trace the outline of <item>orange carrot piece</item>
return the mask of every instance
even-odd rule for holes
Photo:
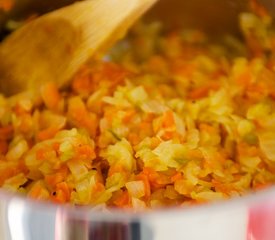
[[[207,97],[211,90],[212,91],[216,91],[218,90],[220,86],[219,83],[212,81],[203,86],[197,88],[191,91],[190,92],[188,96],[190,99],[195,100],[200,99],[206,97]]]
[[[262,18],[269,16],[268,10],[261,4],[260,3],[258,0],[250,0],[249,3],[251,10],[256,14]]]
[[[36,152],[36,158],[41,161],[50,159],[56,156],[56,153],[52,148],[46,147],[42,148],[39,148]]]
[[[0,127],[0,140],[10,140],[8,139],[12,138],[13,134],[13,127],[12,125],[8,125],[4,127]]]
[[[125,170],[123,166],[121,165],[112,165],[114,166],[110,166],[108,173],[108,175],[109,177],[116,173],[121,172],[125,172]]]
[[[205,97],[206,97],[209,91],[208,87],[200,87],[202,88],[197,88],[193,90],[189,93],[189,98],[194,99],[194,100],[199,99]]]
[[[12,8],[14,4],[14,0],[1,0],[0,3],[0,9],[4,10],[6,12],[10,11]]]
[[[134,115],[135,117],[136,112],[134,110],[130,110],[128,111],[127,111],[126,115],[123,119],[123,123],[127,124],[128,123],[130,122],[133,117]]]
[[[59,172],[56,173],[51,175],[46,175],[45,177],[45,181],[49,186],[54,187],[59,183],[65,180],[66,176],[67,178],[68,170],[64,168],[62,169],[60,169]]]
[[[37,199],[48,199],[49,195],[49,194],[48,190],[44,187],[42,186],[40,182],[36,182],[31,189],[28,194],[29,197]]]
[[[0,140],[0,154],[6,154],[8,150],[8,145],[7,141],[3,140]]]
[[[89,134],[93,137],[95,137],[98,125],[98,119],[96,114],[88,112],[84,103],[81,99],[82,98],[74,98],[69,101],[68,114],[69,116],[78,127],[86,128],[89,132]]]
[[[59,130],[57,128],[53,127],[49,127],[49,128],[39,131],[37,135],[37,139],[40,141],[41,141],[53,138]]]
[[[161,142],[162,141],[158,138],[156,137],[152,137],[154,138],[151,138],[151,149],[153,149],[157,147],[158,147]]]
[[[181,180],[183,176],[182,177],[182,173],[178,172],[173,176],[171,178],[171,182],[173,183],[177,181],[177,180]]]
[[[2,187],[2,183],[3,184],[5,180],[9,179],[11,177],[16,175],[18,171],[18,169],[17,169],[13,166],[7,165],[7,166],[1,169],[0,172],[0,184]]]
[[[91,68],[90,68],[87,66],[83,66],[78,72],[74,78],[72,84],[72,88],[76,93],[85,95],[90,93],[94,90],[95,86],[92,75]]]
[[[54,111],[57,111],[60,106],[61,96],[58,90],[58,88],[56,84],[52,82],[48,82],[48,83],[41,87],[41,95],[44,102],[47,108]]]
[[[127,191],[124,191],[118,198],[114,200],[114,204],[119,207],[128,207],[130,203],[130,199],[129,195]]]
[[[129,142],[133,145],[137,145],[140,141],[140,139],[139,134],[132,132],[129,133],[127,138]]]
[[[18,126],[18,130],[23,133],[27,133],[31,131],[33,127],[33,120],[31,114],[25,113],[20,115],[20,125]]]
[[[57,186],[57,190],[59,190],[63,192],[65,194],[66,200],[67,202],[70,198],[70,194],[71,192],[67,183],[65,182],[60,182],[62,183],[58,183]]]
[[[54,151],[58,152],[60,147],[60,143],[58,142],[56,142],[52,144],[52,147]]]
[[[252,80],[252,76],[250,72],[248,71],[250,70],[247,70],[245,71],[241,74],[240,75],[236,80],[237,84],[246,88],[247,87],[249,86]]]
[[[139,180],[143,181],[145,188],[145,198],[149,199],[148,198],[150,197],[151,193],[151,188],[148,176],[144,173],[141,173],[136,177],[138,181]]]
[[[45,153],[44,149],[38,149],[36,153],[36,158],[39,160],[43,160],[45,157]]]
[[[93,192],[98,193],[105,191],[105,187],[104,184],[103,184],[99,182],[97,182],[93,188]]]
[[[174,126],[175,126],[175,122],[174,115],[172,111],[166,111],[163,116],[163,123],[162,123],[164,128],[170,128]]]
[[[94,148],[93,148],[89,145],[82,145],[76,148],[76,150],[77,154],[81,157],[85,158],[94,159],[96,158],[96,156]]]

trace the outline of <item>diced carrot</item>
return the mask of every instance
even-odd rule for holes
[[[133,145],[137,145],[140,141],[140,139],[139,134],[138,134],[134,132],[130,132],[127,138],[129,142]]]
[[[101,70],[99,76],[97,76],[97,80],[100,81],[101,80],[111,79],[110,84],[111,82],[112,86],[116,86],[118,84],[122,83],[125,79],[126,77],[130,75],[131,74],[127,71],[121,66],[120,66],[117,64],[109,62],[106,62],[102,64]]]
[[[8,164],[4,167],[1,166],[0,173],[0,185],[2,185],[6,179],[7,179],[17,174],[17,173],[19,169],[16,168],[16,165],[13,166],[13,165]]]
[[[156,137],[152,137],[154,138],[151,138],[151,149],[153,149],[157,147],[161,142],[162,141],[158,138]]]
[[[236,83],[241,86],[245,87],[245,88],[249,86],[252,80],[252,76],[249,70],[248,69],[241,74],[240,75],[236,80]]]
[[[131,110],[127,111],[127,112],[124,118],[123,119],[123,123],[127,124],[128,123],[130,122],[133,116],[135,116],[136,112],[134,110]]]
[[[162,139],[165,140],[169,140],[173,138],[173,137],[177,135],[174,131],[170,131],[166,130],[166,132],[165,130],[161,136]]]
[[[49,186],[54,187],[55,187],[56,184],[64,180],[64,176],[63,178],[62,174],[56,173],[57,174],[50,175],[46,175],[45,177],[45,181]]]
[[[45,153],[44,149],[38,149],[36,153],[36,158],[39,160],[43,160],[45,157]]]
[[[25,114],[30,112],[32,108],[32,103],[29,101],[23,101],[23,103],[21,102],[17,103],[14,108],[15,109],[13,109],[16,114],[16,115],[20,116],[19,115]]]
[[[99,182],[97,182],[93,188],[93,192],[97,193],[105,191],[105,187],[104,184],[103,184]]]
[[[35,184],[37,185],[34,185],[29,193],[29,196],[33,198],[38,198],[42,190],[42,188],[39,184]]]
[[[258,183],[254,185],[253,188],[258,191],[263,190],[271,186],[271,183]]]
[[[56,190],[55,193],[54,191],[50,197],[50,200],[56,203],[63,204],[61,203],[66,203],[68,201],[67,198],[66,193],[61,190]]]
[[[8,126],[0,127],[0,140],[8,140],[12,138],[14,130],[12,125],[6,125]]]
[[[155,73],[166,74],[168,71],[168,66],[167,61],[162,57],[157,55],[153,55],[149,60],[147,64],[147,67],[150,72]]]
[[[130,203],[130,199],[129,195],[127,191],[123,191],[125,192],[122,192],[120,196],[116,199],[114,200],[114,204],[119,207],[128,207]]]
[[[59,110],[61,99],[62,101],[62,98],[58,90],[58,88],[56,84],[52,82],[49,82],[47,83],[41,87],[41,95],[44,102],[47,108],[51,110],[55,111]]]
[[[30,132],[31,130],[32,132],[33,126],[33,120],[31,114],[27,113],[25,113],[20,115],[20,119],[19,120],[20,124],[17,129],[22,133],[25,133],[26,134]]]
[[[139,125],[140,130],[142,130],[148,133],[147,136],[150,135],[151,130],[152,128],[152,124],[148,122],[144,121],[142,121]]]
[[[125,170],[123,166],[121,165],[117,165],[119,164],[110,166],[108,173],[108,176],[111,176],[116,173],[121,172],[125,172]]]
[[[58,142],[54,142],[52,145],[53,150],[57,152],[58,152],[60,147],[60,143]]]
[[[138,174],[136,178],[138,179],[136,180],[140,180],[143,181],[145,188],[145,198],[149,198],[151,194],[151,189],[149,180],[148,176],[144,173],[139,173],[141,174]]]
[[[147,113],[144,118],[144,121],[151,123],[152,123],[153,119],[154,121],[155,115],[156,114],[151,113]]]
[[[6,154],[8,150],[8,145],[7,141],[3,140],[0,140],[0,154]]]
[[[248,144],[244,143],[239,143],[237,146],[237,151],[240,156],[247,156],[252,157],[261,155],[260,154],[260,148],[259,150],[256,146],[252,146]]]
[[[172,175],[171,180],[173,183],[177,181],[177,180],[181,180],[183,176],[182,177],[182,173],[178,172],[173,176]]]
[[[98,119],[96,114],[87,111],[86,107],[84,103],[81,99],[81,98],[76,97],[69,100],[68,114],[69,116],[74,122],[78,127],[86,128],[89,132],[89,133],[93,138],[95,137],[98,125]]]
[[[11,10],[14,4],[14,0],[1,0],[0,3],[0,9],[1,9],[7,12]]]
[[[259,40],[251,30],[251,33],[246,35],[246,44],[249,50],[251,55],[256,58],[261,58],[265,56],[264,50],[262,45],[261,44]]]
[[[212,91],[216,91],[220,88],[219,83],[215,82],[211,81],[213,82],[208,82],[206,85],[195,89],[191,91],[190,92],[188,96],[190,99],[195,100],[200,99],[206,97],[207,97],[211,90]]]
[[[68,169],[64,167],[59,170],[59,171],[54,174],[50,175],[46,175],[45,178],[45,182],[50,186],[54,188],[57,184],[63,181],[64,181],[67,176],[68,172]]]
[[[70,196],[71,192],[69,188],[67,183],[65,182],[60,182],[62,183],[58,183],[56,187],[56,198],[59,202],[63,203],[68,201],[70,200]]]
[[[249,97],[251,99],[255,101],[259,101],[264,98],[268,96],[271,91],[273,91],[273,88],[270,88],[266,83],[262,82],[258,83],[257,83],[249,85],[246,90],[245,95]]]
[[[85,65],[78,71],[78,72],[74,78],[72,84],[72,88],[76,93],[86,95],[92,92],[95,88],[95,84],[94,84],[91,70],[92,69]]]
[[[78,146],[76,149],[77,154],[81,157],[88,158],[91,160],[91,159],[95,159],[96,158],[96,154],[95,153],[94,148],[89,145],[80,145],[82,146]]]
[[[36,152],[36,158],[41,161],[44,160],[48,160],[53,158],[56,157],[56,152],[52,149],[48,147],[43,147],[45,148],[39,148]]]
[[[100,183],[104,185],[105,179],[102,173],[102,172],[101,168],[97,167],[95,168],[97,168],[97,172],[95,176],[97,184],[98,183]]]
[[[49,127],[49,128],[39,131],[37,135],[37,139],[40,141],[46,140],[54,137],[58,131],[58,129],[54,127]]]
[[[172,111],[166,111],[163,116],[163,120],[162,124],[164,128],[169,128],[175,126],[175,122],[174,115]]]
[[[216,129],[212,126],[208,124],[202,123],[199,125],[199,129],[202,131],[204,131],[210,134],[211,134],[215,133]]]
[[[194,150],[190,150],[189,153],[189,157],[195,159],[202,159],[203,158],[203,154],[202,153],[199,149],[192,149]]]
[[[171,139],[175,136],[177,135],[176,129],[175,118],[174,120],[174,115],[173,111],[169,111],[171,110],[164,112],[162,119],[161,129],[158,130],[163,130],[163,132],[161,136],[162,139],[167,140]]]
[[[178,59],[172,63],[172,71],[175,75],[180,76],[184,76],[184,79],[191,79],[193,74],[196,70],[195,66],[191,64],[190,63],[180,59]]]
[[[238,190],[234,188],[233,185],[224,183],[222,183],[214,179],[213,179],[211,183],[212,183],[213,186],[217,192],[221,192],[225,194],[230,195],[230,194],[232,191],[236,191]]]
[[[269,14],[266,8],[261,4],[260,4],[258,0],[250,0],[249,3],[251,9],[254,13],[263,18],[266,17],[270,16],[269,15]]]
[[[209,88],[207,87],[199,87],[201,88],[197,88],[193,90],[189,93],[189,98],[194,99],[194,100],[202,98],[207,96],[209,91]]]
[[[147,176],[149,182],[152,189],[158,189],[162,188],[168,184],[171,184],[172,182],[172,177],[170,174],[175,172],[172,172],[167,174],[160,172],[158,172],[151,168],[144,168],[141,174],[143,174]]]
[[[40,182],[36,182],[31,189],[28,194],[29,197],[42,200],[43,198],[44,200],[49,198],[49,192],[45,187],[44,188]]]

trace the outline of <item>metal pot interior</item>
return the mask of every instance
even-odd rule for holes
[[[190,1],[174,0],[161,0],[156,5],[147,15],[146,17],[151,20],[160,20],[168,27],[181,25],[187,27],[199,28],[213,34],[218,34],[223,32],[230,33],[236,33],[238,29],[238,15],[239,13],[248,9],[249,0],[194,0]],[[3,30],[5,25],[8,20],[21,20],[34,14],[42,14],[72,3],[79,0],[58,0],[60,1],[50,0],[46,1],[40,0],[14,0],[14,7],[9,11],[5,12],[0,10],[0,31]],[[259,2],[268,8],[273,15],[275,8],[275,2],[271,0],[259,0]]]
[[[274,188],[263,193],[256,196],[249,196],[239,200],[233,200],[229,203],[213,205],[205,207],[198,207],[197,211],[193,211],[193,218],[189,218],[193,210],[179,213],[177,210],[171,210],[171,214],[159,212],[144,217],[143,215],[135,216],[127,214],[124,217],[120,214],[110,216],[111,223],[107,224],[109,216],[108,214],[89,213],[87,210],[79,211],[79,215],[75,210],[53,206],[50,204],[36,203],[15,197],[10,194],[0,193],[0,216],[3,220],[0,224],[0,239],[16,239],[15,231],[17,231],[15,224],[18,224],[21,230],[22,239],[65,239],[105,239],[103,240],[116,239],[123,240],[134,239],[146,240],[153,239],[164,239],[162,238],[151,238],[162,227],[173,230],[180,220],[183,222],[194,221],[194,227],[199,225],[198,221],[199,217],[207,221],[207,216],[215,211],[230,217],[231,211],[243,211],[252,202],[260,201],[275,196]],[[248,10],[248,0],[194,0],[190,1],[176,0],[162,0],[146,15],[147,21],[156,20],[161,20],[167,28],[180,25],[187,27],[199,28],[211,34],[215,35],[225,33],[238,33],[238,14],[242,11]],[[70,0],[64,0],[60,1],[52,0],[45,1],[41,0],[17,0],[15,9],[8,13],[0,13],[0,30],[8,19],[20,19],[29,15],[34,12],[42,13],[73,2]],[[275,1],[271,0],[260,0],[272,12],[275,8]],[[12,213],[16,215],[17,220],[12,220]],[[38,3],[44,2],[42,8]],[[159,227],[154,223],[159,221]],[[33,228],[29,228],[32,224]],[[119,225],[115,222],[118,221]]]

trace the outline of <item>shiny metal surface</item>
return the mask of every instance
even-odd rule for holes
[[[133,214],[119,211],[115,212],[102,212],[86,208],[82,209],[74,209],[70,207],[64,207],[47,203],[39,203],[9,194],[1,192],[0,211],[0,239],[7,240],[113,240],[164,240],[173,239],[180,240],[184,239],[193,240],[201,239],[212,240],[246,240],[248,219],[250,210],[255,206],[275,205],[275,189],[271,189],[265,192],[226,202],[185,209],[178,209],[162,210],[140,214]],[[266,230],[273,228],[273,223],[266,223]],[[270,204],[270,198],[274,200]]]
[[[54,205],[47,203],[40,203],[0,191],[0,240],[6,240],[167,240],[171,239],[176,240],[195,240],[199,239],[210,240],[268,240],[275,239],[275,235],[267,239],[257,239],[247,228],[250,210],[257,206],[266,207],[275,204],[275,187],[266,191],[239,199],[234,199],[227,202],[183,209],[160,210],[141,214],[134,214],[120,211],[114,212],[101,211],[89,208],[75,209],[71,207]],[[160,0],[159,5],[148,14],[148,18],[155,19],[161,19],[169,25],[181,23],[186,26],[200,27],[214,34],[218,34],[222,32],[236,32],[238,13],[246,8],[247,1],[237,0],[194,0],[190,1],[174,0]],[[39,0],[16,0],[23,6],[8,16],[16,15],[23,16],[30,12],[31,1],[34,2]],[[268,5],[271,9],[275,9],[275,4],[273,0],[264,0],[264,4]],[[271,232],[273,225],[267,222],[265,230]],[[66,4],[65,0],[58,3]],[[58,7],[52,4],[52,8]],[[47,1],[53,3],[58,1]]]

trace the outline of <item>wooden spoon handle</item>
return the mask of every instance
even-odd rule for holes
[[[92,56],[106,50],[122,37],[137,18],[141,16],[156,0],[90,0],[79,2],[47,14],[35,20],[21,28],[6,39],[0,47],[0,86],[1,90],[8,94],[12,94],[26,90],[36,90],[47,81],[55,81],[61,87],[67,84],[71,77],[79,68],[83,64]]]

